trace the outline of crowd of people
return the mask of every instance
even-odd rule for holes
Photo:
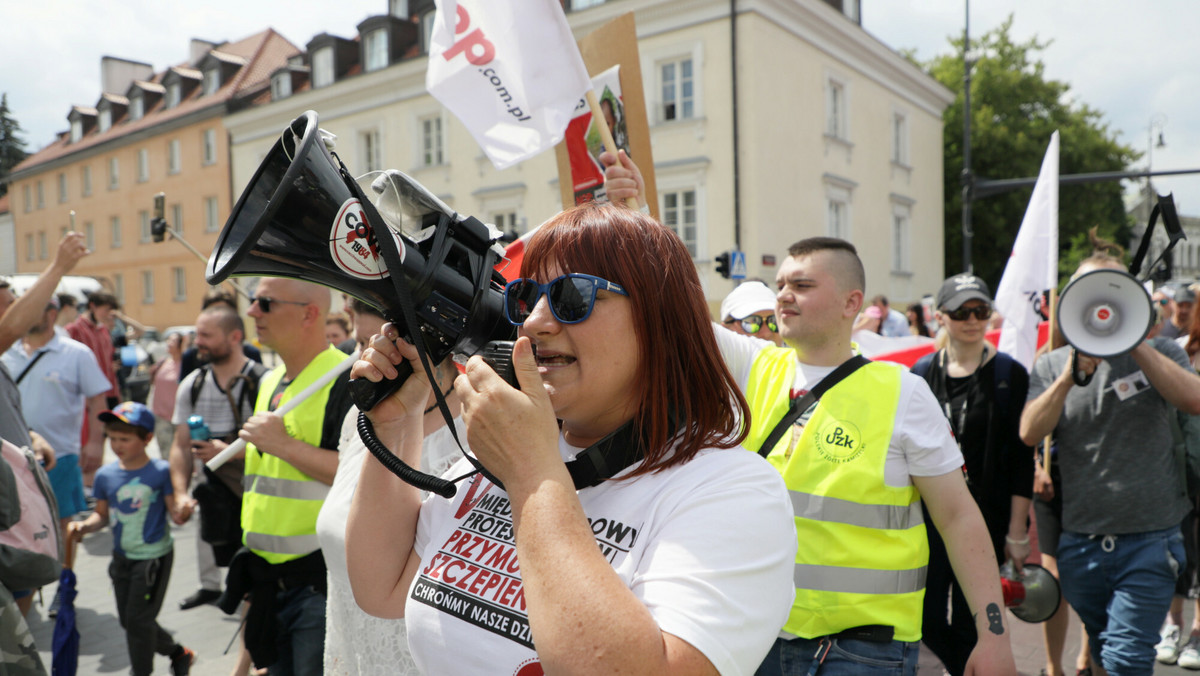
[[[1027,566],[1034,529],[1042,564],[1056,576],[1087,632],[1076,673],[1150,674],[1156,660],[1200,669],[1200,623],[1185,636],[1181,609],[1200,587],[1195,530],[1200,477],[1200,325],[1193,289],[1175,285],[1155,293],[1156,320],[1148,337],[1127,354],[1099,360],[1052,339],[1029,369],[986,340],[996,321],[989,285],[971,273],[951,276],[925,301],[897,311],[883,295],[866,299],[867,275],[854,243],[824,236],[801,239],[787,248],[774,279],[746,281],[724,298],[714,322],[689,252],[677,236],[648,215],[641,174],[625,154],[605,153],[609,197],[644,208],[587,204],[551,217],[528,239],[520,274],[503,288],[504,316],[516,329],[513,387],[479,357],[422,367],[417,349],[372,306],[352,298],[336,313],[331,290],[294,279],[262,278],[245,308],[221,288],[206,294],[192,333],[168,335],[148,402],[121,401],[110,326],[118,299],[94,293],[67,323],[55,287],[87,252],[80,234],[66,234],[50,267],[20,299],[0,283],[0,438],[41,454],[67,542],[112,525],[113,549],[109,573],[133,674],[150,674],[160,654],[176,675],[189,673],[199,656],[156,623],[175,558],[171,528],[199,518],[197,590],[180,603],[183,610],[213,604],[245,621],[237,674],[533,673],[914,674],[922,640],[951,674],[1016,673],[999,569]],[[391,472],[358,433],[365,424],[381,444],[410,466],[457,482],[452,497],[423,493]],[[885,338],[922,335],[932,350],[911,368],[862,356],[863,331]],[[414,374],[368,412],[352,404],[350,379],[391,380],[407,360]],[[34,590],[9,588],[0,565],[0,579],[18,612],[0,612],[0,632],[28,654],[31,640],[22,619]],[[1047,675],[1063,674],[1066,604],[1045,625]],[[1100,242],[1076,273],[1123,269],[1121,253]],[[204,464],[240,439],[245,449],[213,471]],[[358,356],[349,372],[324,380],[350,353]],[[105,440],[117,460],[101,467]]]

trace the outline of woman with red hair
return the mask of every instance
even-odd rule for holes
[[[589,204],[561,213],[542,226],[530,240],[519,278],[505,288],[505,312],[519,334],[512,356],[520,390],[509,386],[477,356],[453,385],[460,397],[471,450],[503,487],[477,475],[450,500],[432,497],[422,504],[417,490],[396,478],[372,457],[365,463],[347,528],[347,557],[355,598],[364,611],[381,616],[406,616],[412,653],[423,673],[449,674],[632,673],[753,674],[786,620],[793,596],[792,573],[796,545],[790,502],[779,474],[758,456],[740,449],[748,407],[718,352],[700,282],[687,249],[675,234],[639,211]],[[431,389],[419,364],[402,388],[368,413],[380,439],[411,465],[420,461],[422,413]],[[376,381],[397,375],[394,366],[417,355],[389,324],[352,369],[352,376]],[[565,463],[581,455],[609,468],[605,480],[579,486]],[[458,476],[472,469],[463,459],[446,476]]]

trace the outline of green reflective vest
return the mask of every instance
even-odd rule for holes
[[[798,543],[794,575],[796,597],[784,631],[799,637],[814,638],[865,625],[894,626],[896,640],[920,641],[923,597],[929,553],[919,494],[914,486],[894,487],[885,485],[884,468],[900,396],[901,366],[871,362],[837,384],[824,395],[796,440],[796,428],[784,434],[767,458],[783,476],[792,500]],[[788,408],[797,363],[793,349],[768,347],[755,358],[745,393],[753,416],[745,447],[757,451]]]
[[[253,444],[247,444],[241,521],[244,545],[274,565],[302,557],[321,548],[316,533],[316,520],[330,487],[310,477],[278,457],[258,451]],[[283,416],[283,420],[289,436],[314,446],[319,446],[323,431],[326,406],[332,386],[332,382]],[[275,408],[280,407],[341,362],[346,355],[331,346],[314,358],[285,389]],[[259,389],[255,412],[271,411],[271,399],[287,370],[281,365],[264,376]]]

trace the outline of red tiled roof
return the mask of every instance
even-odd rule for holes
[[[198,86],[186,98],[173,108],[165,109],[165,101],[161,100],[144,113],[142,119],[130,121],[127,113],[113,122],[113,126],[105,132],[89,131],[80,141],[69,143],[69,134],[62,134],[48,146],[28,157],[11,170],[17,173],[105,142],[179,118],[198,111],[227,104],[231,99],[245,95],[256,96],[258,88],[265,86],[271,72],[286,64],[288,58],[301,51],[272,29],[267,29],[239,41],[222,45],[220,51],[227,55],[246,59],[246,64],[214,94],[205,97]],[[174,71],[184,77],[200,79],[200,73],[186,64],[181,64],[155,75],[153,83],[138,83],[156,92],[167,72]],[[91,115],[98,114],[94,108],[83,106],[73,106],[72,110]]]

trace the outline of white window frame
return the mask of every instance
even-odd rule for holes
[[[61,171],[58,175],[58,200],[59,204],[68,202],[68,190],[66,173]]]
[[[204,199],[205,219],[205,233],[219,232],[221,224],[219,221],[219,202],[217,196],[209,196]]]
[[[334,46],[330,45],[318,49],[312,54],[311,75],[312,87],[315,89],[331,85],[335,80]]]
[[[38,180],[36,183],[36,205],[38,209],[43,209],[45,206],[44,185],[42,181]]]
[[[912,211],[911,204],[893,200],[892,202],[890,231],[891,249],[890,264],[892,273],[912,273],[911,247],[912,237]]]
[[[168,174],[172,175],[180,173],[181,169],[181,145],[179,139],[171,139],[168,143]]]
[[[446,125],[444,117],[440,111],[431,114],[419,115],[416,119],[417,137],[419,141],[414,147],[416,154],[416,163],[419,168],[429,168],[447,165],[446,140]],[[434,142],[431,149],[431,138]],[[436,131],[430,128],[436,126]]]
[[[108,179],[108,190],[116,190],[120,188],[119,171],[119,159],[115,156],[109,158],[108,167]]]
[[[122,244],[122,238],[120,216],[112,216],[110,222],[110,248],[121,248]]]
[[[659,211],[663,224],[675,232],[680,238],[688,249],[693,259],[699,258],[699,216],[697,206],[700,192],[693,187],[686,187],[677,189],[658,189],[659,202]],[[685,204],[689,195],[693,203]],[[689,224],[687,217],[689,210],[691,214],[691,219]]]
[[[31,233],[26,233],[25,238],[25,246],[26,252],[25,261],[35,261],[34,235]]]
[[[217,162],[217,138],[215,129],[205,129],[202,134],[202,166],[208,166]]]
[[[359,170],[363,172],[381,171],[383,167],[383,153],[380,128],[374,127],[358,131],[358,138]]]
[[[186,284],[186,270],[181,266],[176,266],[172,268],[173,287],[173,302],[185,302],[187,299]]]
[[[491,223],[505,233],[514,232],[519,236],[526,232],[529,223],[524,212],[524,203],[527,191],[526,187],[522,184],[504,189],[483,189],[475,193],[478,197],[478,213],[484,214],[487,221]]]
[[[29,183],[23,186],[23,194],[24,212],[28,213],[33,210],[32,187]]]
[[[825,88],[825,136],[842,141],[850,141],[850,117],[849,112],[851,88],[848,79],[833,73],[826,73]]]
[[[171,205],[171,225],[181,236],[183,233],[183,209],[181,204],[176,203],[176,204]]]
[[[145,113],[144,100],[144,96],[140,94],[133,96],[130,100],[130,115],[131,121],[141,120]]]
[[[707,210],[707,174],[708,160],[703,160],[656,170],[656,179],[660,220],[665,224],[668,219],[666,194],[694,193],[695,242],[694,249],[689,245],[689,252],[693,253],[693,258],[698,264],[710,258],[710,249],[708,245]],[[684,233],[679,234],[686,246],[690,243],[684,237]]]
[[[177,79],[167,85],[164,107],[168,109],[179,105],[182,99],[182,83]]]
[[[84,165],[81,169],[82,195],[85,197],[92,195],[92,174],[90,165]]]
[[[403,19],[410,19],[409,8],[409,4],[408,0],[389,0],[389,11],[390,15]]]
[[[144,148],[140,148],[137,152],[138,178],[138,182],[147,182],[149,179],[149,162],[148,149]]]
[[[701,41],[670,45],[642,52],[641,63],[643,73],[652,73],[651,100],[646,103],[652,110],[650,117],[652,124],[671,124],[704,118],[704,91],[702,75],[704,71],[704,47]],[[690,117],[681,117],[678,108],[674,119],[666,119],[665,113],[664,88],[662,67],[668,63],[678,64],[685,60],[690,60],[692,65],[692,113]],[[676,67],[676,93],[678,97],[678,65]]]
[[[221,83],[221,70],[219,65],[208,68],[204,71],[202,76],[203,95],[210,95],[214,94],[220,89]]]
[[[113,118],[111,108],[108,106],[103,106],[99,112],[99,131],[102,133],[108,131],[112,126]]]
[[[93,222],[86,222],[84,225],[85,242],[88,249],[92,251],[96,251],[95,238],[95,228]]]
[[[77,142],[81,140],[83,135],[83,126],[82,119],[78,118],[71,120],[70,127],[70,138],[71,142]]]
[[[825,230],[827,236],[840,238],[849,241],[853,241],[853,192],[857,186],[856,182],[826,174],[824,178],[825,206]]]
[[[292,75],[290,70],[285,70],[274,75],[271,80],[271,93],[273,101],[284,99],[292,95]]]
[[[905,111],[894,108],[891,115],[890,135],[891,139],[891,161],[895,164],[906,167],[910,166],[909,153],[909,117]]]
[[[113,283],[114,295],[122,306],[125,304],[125,289],[123,273],[113,273]]]
[[[368,32],[364,38],[364,53],[365,59],[364,72],[371,72],[385,68],[389,65],[389,60],[390,37],[387,28],[383,27]]]
[[[46,232],[44,230],[37,232],[38,256],[39,260],[44,260],[48,258],[48,254],[47,237]]]
[[[578,11],[603,4],[607,1],[605,0],[571,0],[571,11]]]
[[[138,214],[139,220],[139,243],[150,243],[152,239],[150,221],[151,223],[150,215],[147,210],[139,210]]]
[[[143,270],[142,273],[142,305],[150,305],[155,302],[154,285],[154,275],[153,270]]]

